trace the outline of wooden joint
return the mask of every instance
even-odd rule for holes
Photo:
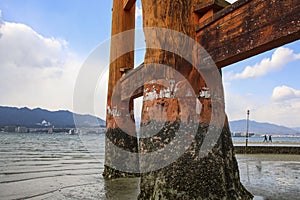
[[[125,73],[126,73],[132,69],[133,68],[127,67],[122,67],[121,69],[120,67],[120,72]]]
[[[231,5],[230,3],[224,0],[211,0],[211,1],[204,3],[199,4],[196,6],[195,7],[194,12],[200,16],[205,14],[207,12],[212,9],[215,11],[213,12],[217,12],[221,10],[230,5]]]
[[[125,11],[129,11],[135,4],[136,0],[123,0],[123,8]]]
[[[251,2],[251,0],[239,0],[233,3],[234,4],[229,4],[229,5],[220,10],[220,12],[216,13],[211,17],[206,20],[198,25],[196,29],[196,32],[198,32],[200,31],[214,22],[233,12],[239,8]]]

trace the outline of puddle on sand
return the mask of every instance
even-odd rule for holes
[[[260,196],[255,196],[255,194],[253,200],[264,200],[264,197]]]

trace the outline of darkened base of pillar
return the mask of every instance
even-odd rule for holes
[[[127,177],[139,177],[139,160],[137,152],[138,152],[138,147],[137,138],[129,135],[124,132],[118,128],[108,129],[106,133],[105,143],[105,163],[104,168],[103,177],[107,179],[123,178]]]
[[[117,170],[105,165],[104,168],[104,172],[102,174],[105,179],[109,179],[126,178],[133,178],[140,177],[140,174],[138,173],[132,173],[124,172]]]
[[[240,182],[239,172],[237,162],[233,151],[233,147],[229,130],[228,128],[223,128],[222,130],[210,129],[216,131],[222,131],[217,143],[204,157],[199,154],[201,145],[206,134],[212,134],[211,132],[207,133],[207,127],[202,127],[200,126],[190,148],[173,163],[159,170],[146,173],[141,175],[140,191],[139,200],[150,199],[231,199],[237,199],[246,200],[254,198],[243,186]],[[142,144],[141,145],[148,146],[147,151],[150,151],[156,145]],[[188,128],[180,134],[188,134],[190,125],[183,125]],[[145,163],[140,163],[142,167]],[[149,159],[147,162],[151,162]],[[157,135],[156,137],[161,137]]]

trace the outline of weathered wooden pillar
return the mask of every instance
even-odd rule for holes
[[[134,68],[134,31],[126,32],[135,28],[135,1],[129,0],[113,0],[112,19],[112,33],[110,55],[109,82],[108,85],[107,106],[106,127],[106,140],[105,163],[105,167],[103,175],[106,178],[115,178],[133,176],[135,174],[130,173],[129,170],[138,167],[138,158],[128,158],[129,154],[123,153],[121,151],[128,152],[137,153],[138,147],[134,122],[133,109],[133,100],[121,101],[121,94],[120,87],[117,86],[117,83],[127,70]]]
[[[181,73],[182,77],[170,72],[159,73],[166,76],[147,82],[144,86],[144,101],[142,113],[142,120],[140,146],[141,155],[157,151],[163,151],[171,144],[173,148],[161,158],[150,157],[140,162],[141,168],[148,172],[141,174],[140,194],[138,199],[251,199],[252,195],[244,188],[240,182],[238,167],[234,153],[227,119],[225,113],[224,105],[223,88],[221,84],[211,84],[221,76],[218,69],[207,70],[204,74],[200,74],[194,69],[202,59],[193,48],[188,49],[188,44],[180,37],[174,37],[170,35],[162,35],[158,33],[155,38],[145,32],[146,46],[151,46],[150,43],[157,43],[157,49],[147,49],[145,57],[145,65],[152,65],[155,71],[159,65],[165,65]],[[195,24],[210,16],[223,5],[229,5],[224,1],[178,0],[142,0],[143,10],[143,19],[144,27],[152,27],[165,28],[178,31],[196,40]],[[179,48],[185,49],[180,56],[162,49],[169,41]],[[175,161],[159,168],[155,167],[171,157],[178,157]],[[191,142],[182,154],[178,155],[178,148],[184,143]],[[208,153],[201,154],[201,149],[203,145],[211,146]],[[220,124],[216,119],[220,116],[225,116]],[[192,63],[183,58],[192,57]],[[194,9],[200,4],[199,10]],[[206,141],[211,136],[211,140]],[[150,171],[152,166],[154,170]]]

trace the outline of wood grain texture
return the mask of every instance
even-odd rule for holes
[[[164,147],[168,145],[170,140],[175,145],[169,153],[163,155],[162,162],[177,154],[182,141],[190,140],[194,141],[177,160],[170,164],[157,170],[150,171],[141,175],[140,192],[139,199],[251,199],[252,195],[240,183],[238,168],[235,158],[228,123],[226,117],[220,120],[212,121],[221,116],[225,116],[224,98],[215,96],[206,98],[200,97],[199,93],[203,88],[208,87],[212,94],[220,94],[223,88],[222,84],[208,85],[208,81],[215,82],[220,76],[220,72],[217,68],[212,70],[208,69],[205,75],[199,73],[195,68],[200,62],[202,58],[196,55],[197,45],[191,45],[186,38],[170,33],[165,34],[157,30],[155,34],[145,32],[146,45],[147,49],[144,62],[145,67],[152,65],[148,72],[144,74],[145,78],[157,75],[156,79],[144,84],[141,132],[139,145],[141,154],[156,151],[158,146],[163,151]],[[199,14],[194,12],[195,7],[202,3],[208,3],[212,1],[190,0],[142,0],[143,10],[143,27],[154,27],[170,29],[181,33],[191,38],[196,39],[195,25],[201,21],[212,16],[215,12],[213,7],[209,7],[206,13]],[[214,137],[214,133],[219,133],[215,144],[208,142],[211,149],[209,153],[201,158],[200,153],[204,136]],[[160,91],[169,91],[168,81],[174,80],[177,89],[173,97],[165,96]],[[140,160],[140,168],[151,166],[161,160],[149,157],[149,160]],[[167,66],[181,73],[184,78],[180,80],[176,75],[160,69],[161,65]],[[176,49],[181,49],[180,55],[164,50],[170,43],[174,45]],[[173,140],[175,134],[179,135],[183,138],[179,142]],[[134,76],[134,71],[132,81],[140,79],[140,76]],[[208,127],[219,127],[211,131],[207,131]],[[154,44],[158,48],[148,48]],[[158,130],[157,134],[153,135],[153,130]],[[182,132],[178,130],[178,127],[183,128]],[[189,134],[195,134],[195,139]],[[199,108],[200,112],[197,111],[197,103]],[[196,130],[192,128],[199,126]]]
[[[131,173],[124,169],[139,169],[138,156],[129,157],[121,153],[115,148],[116,146],[126,151],[134,152],[138,152],[138,142],[136,136],[135,126],[133,117],[134,116],[125,111],[129,111],[133,110],[133,100],[129,99],[125,102],[120,101],[121,94],[120,89],[117,85],[118,82],[126,70],[134,67],[134,31],[130,32],[125,32],[135,28],[135,6],[129,6],[124,10],[124,1],[118,0],[113,0],[112,21],[112,32],[110,52],[110,60],[109,77],[107,99],[106,115],[105,160],[103,176],[107,179],[126,177],[135,177],[139,174]],[[134,1],[128,1],[127,6]],[[119,163],[120,164],[117,168],[115,163]],[[125,162],[118,162],[121,160]]]
[[[290,42],[300,39],[300,0],[241,0],[226,8],[197,26],[197,38],[201,45],[206,49],[213,59],[218,67],[220,68],[272,49]]]
[[[123,10],[124,2],[119,0],[114,0],[113,4],[112,19],[112,33],[110,55],[110,59],[109,78],[107,100],[107,107],[111,108],[117,105],[112,105],[112,98],[113,92],[119,88],[116,88],[117,83],[123,75],[122,68],[134,68],[134,51],[127,52],[128,48],[129,49],[134,49],[134,31],[126,34],[120,34],[126,31],[131,30],[135,28],[135,6],[133,6],[128,10]],[[112,115],[107,112],[106,122],[108,128],[115,126],[115,121]],[[124,55],[120,55],[119,56],[120,52],[126,52]],[[115,99],[119,99],[121,97],[116,96]],[[131,106],[133,110],[133,103]],[[119,96],[122,94],[118,94]]]

